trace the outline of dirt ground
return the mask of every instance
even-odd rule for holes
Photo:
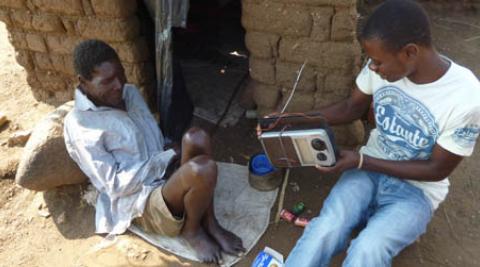
[[[97,248],[103,237],[94,234],[94,210],[81,200],[80,195],[85,186],[71,186],[42,193],[37,193],[14,186],[12,173],[22,147],[7,147],[6,140],[16,130],[29,130],[48,112],[55,107],[36,102],[31,95],[24,70],[16,63],[13,49],[8,41],[6,28],[0,22],[0,83],[2,87],[0,94],[0,111],[6,114],[12,122],[0,129],[0,175],[5,178],[0,180],[0,266],[204,266],[166,254],[131,234],[122,235],[114,245],[104,249]],[[395,258],[393,265],[397,267],[424,266],[480,266],[480,183],[477,178],[480,174],[480,145],[473,156],[464,160],[451,177],[451,190],[449,196],[436,212],[426,234]],[[441,52],[471,69],[480,78],[480,15],[458,11],[454,13],[430,8],[435,42]],[[306,216],[313,217],[318,212],[324,199],[337,177],[320,177],[312,169],[293,170],[287,190],[285,207],[291,207],[298,201],[303,201],[307,207]],[[248,156],[261,150],[253,134],[254,121],[243,119],[234,127],[219,130],[214,137],[216,160],[246,164]],[[303,229],[281,222],[277,225],[272,224],[254,249],[237,266],[249,266],[257,253],[267,245],[287,256]],[[339,266],[344,255],[340,255],[334,259],[332,266]],[[205,127],[212,127],[209,124],[199,121]]]

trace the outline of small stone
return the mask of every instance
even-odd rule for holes
[[[14,133],[13,133],[8,140],[8,144],[10,147],[15,146],[23,146],[28,140],[31,134],[31,131],[18,131]]]
[[[42,217],[47,218],[51,215],[49,211],[47,210],[39,210],[38,213],[38,215]]]
[[[0,127],[2,127],[8,120],[6,115],[0,112]]]
[[[298,183],[294,182],[290,182],[292,183],[288,183],[292,186],[292,191],[294,192],[298,192],[300,191],[300,187],[299,187]]]

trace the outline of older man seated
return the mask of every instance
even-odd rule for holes
[[[65,117],[64,132],[67,149],[69,154],[87,176],[99,192],[96,208],[96,233],[122,234],[132,223],[146,231],[169,236],[180,236],[186,240],[197,253],[199,258],[205,262],[221,263],[221,251],[235,255],[243,254],[244,250],[241,239],[220,226],[215,217],[213,205],[213,198],[217,175],[217,165],[212,159],[212,151],[209,136],[203,131],[197,128],[189,129],[182,139],[181,148],[165,149],[165,140],[155,120],[135,86],[127,83],[123,67],[115,50],[100,40],[87,40],[79,44],[74,50],[74,67],[79,80],[79,85],[75,91],[75,108]]]

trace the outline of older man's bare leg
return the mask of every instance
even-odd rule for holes
[[[185,215],[185,222],[182,230],[181,235],[192,247],[196,251],[198,256],[202,261],[220,263],[221,261],[221,250],[217,243],[208,234],[203,228],[202,224],[203,216],[207,211],[212,201],[216,180],[217,171],[215,162],[206,155],[202,155],[194,158],[182,165],[172,175],[162,188],[162,194],[168,207],[173,214],[178,216]]]
[[[185,224],[181,234],[192,246],[197,252],[200,259],[207,262],[218,262],[221,258],[219,244],[226,253],[238,254],[244,251],[240,238],[222,228],[218,223],[215,218],[213,210],[213,195],[216,183],[217,173],[217,167],[215,162],[211,158],[211,149],[210,140],[207,134],[203,131],[197,128],[191,128],[184,137],[182,143],[182,153],[181,166],[169,179],[163,188],[162,193],[167,204],[172,213],[178,215],[185,214]]]
[[[218,222],[215,216],[214,209],[213,198],[203,218],[202,223],[205,229],[218,243],[224,252],[234,255],[241,255],[245,250],[243,246],[242,241],[239,237],[223,228]],[[206,132],[197,128],[191,128],[185,135],[182,141],[182,155],[181,162],[182,164],[199,155],[207,155],[212,156],[212,150],[210,138]]]

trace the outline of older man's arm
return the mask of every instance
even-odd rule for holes
[[[95,142],[82,142],[82,139],[71,139],[66,136],[66,143],[68,152],[72,158],[89,178],[93,185],[100,191],[104,192],[114,199],[133,194],[141,190],[142,186],[151,182],[156,178],[160,178],[167,166],[171,158],[175,155],[175,151],[171,149],[161,152],[154,153],[151,157],[147,157],[138,153],[132,151],[127,160],[115,158],[113,151],[107,151],[103,142],[103,137]]]

